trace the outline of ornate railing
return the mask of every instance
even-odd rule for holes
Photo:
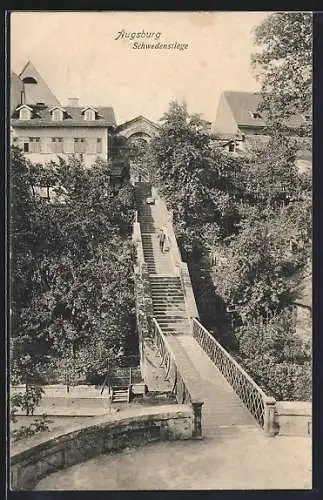
[[[253,380],[237,362],[201,324],[195,319],[193,319],[193,336],[205,352],[217,367],[258,423],[264,430],[267,435],[273,436],[275,433],[275,399],[266,395],[265,393]]]
[[[173,392],[179,404],[191,404],[194,411],[194,437],[198,438],[202,438],[202,430],[201,413],[203,402],[185,379],[183,375],[180,371],[177,365],[175,356],[171,348],[156,319],[153,317],[153,335],[155,344],[158,349],[161,356],[161,366],[164,366],[165,370],[165,378],[171,383]]]

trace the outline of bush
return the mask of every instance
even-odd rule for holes
[[[29,415],[33,415],[36,407],[39,403],[44,392],[43,388],[39,386],[30,386],[32,385],[26,387],[26,391],[24,393],[20,393],[12,395],[10,401],[10,407],[11,405],[10,413],[12,421],[15,421],[15,416],[19,408],[24,411],[25,411],[27,416]]]
[[[49,432],[50,430],[49,424],[53,422],[48,419],[46,414],[42,414],[42,415],[34,420],[30,425],[26,426],[22,426],[18,429],[12,431],[12,437],[14,442],[30,437],[38,433],[43,432]]]

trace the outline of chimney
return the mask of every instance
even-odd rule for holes
[[[68,106],[71,107],[78,107],[79,105],[79,98],[74,98],[75,97],[71,98],[68,98]]]

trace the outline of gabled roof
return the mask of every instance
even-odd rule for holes
[[[31,111],[33,111],[33,108],[25,104],[23,104],[19,106],[16,110],[16,111],[20,111],[22,109],[27,109]]]
[[[253,118],[250,112],[256,112],[261,101],[261,96],[257,93],[234,91],[225,91],[224,96],[239,127],[240,126],[265,127],[265,120],[262,118]]]
[[[22,82],[26,78],[33,78],[38,84],[30,84],[26,83],[24,84],[25,96],[25,102],[30,105],[35,104],[39,102],[45,103],[47,105],[53,106],[57,105],[60,106],[60,102],[50,89],[47,84],[40,75],[33,64],[29,61],[28,61],[21,72],[19,77]]]
[[[95,107],[91,106],[87,106],[85,107],[80,111],[83,113],[88,110],[93,110],[91,111],[97,112],[97,109]]]
[[[157,130],[160,130],[160,126],[157,124],[148,119],[141,115],[137,117],[136,117],[121,124],[117,126],[117,131],[120,131],[134,124],[134,123],[143,121],[147,123],[149,125]]]
[[[95,120],[85,121],[82,112],[83,107],[66,107],[63,109],[64,115],[64,119],[60,121],[53,121],[51,115],[52,107],[44,106],[40,106],[32,105],[32,116],[31,120],[25,121],[19,120],[19,115],[16,109],[12,115],[12,125],[19,127],[31,127],[35,126],[64,127],[74,126],[93,127],[108,127],[116,125],[113,108],[109,107],[98,107],[96,118]]]
[[[22,102],[22,94],[24,90],[24,86],[22,81],[15,72],[11,71],[10,82],[10,108],[11,114]]]
[[[57,109],[63,112],[65,112],[65,109],[63,107],[56,105],[58,106],[54,106],[49,109],[50,114],[51,113],[55,110]]]
[[[225,91],[223,94],[230,108],[238,127],[242,127],[262,128],[266,126],[266,112],[260,111],[261,118],[256,118],[252,116],[252,113],[257,112],[261,101],[261,93],[236,91]],[[294,128],[304,124],[304,119],[301,114],[295,114],[286,120],[285,125],[290,128]]]

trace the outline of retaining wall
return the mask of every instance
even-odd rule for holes
[[[11,490],[32,490],[41,478],[56,471],[90,459],[100,454],[119,450],[131,446],[137,446],[156,441],[179,440],[191,439],[193,434],[193,409],[187,405],[179,405],[177,406],[166,406],[155,408],[146,408],[140,411],[130,411],[126,414],[118,414],[112,417],[103,418],[91,426],[85,425],[66,434],[55,436],[34,446],[22,450],[13,454],[11,458]]]
[[[276,434],[284,436],[312,436],[312,402],[294,401],[278,401],[276,404],[275,412]]]

